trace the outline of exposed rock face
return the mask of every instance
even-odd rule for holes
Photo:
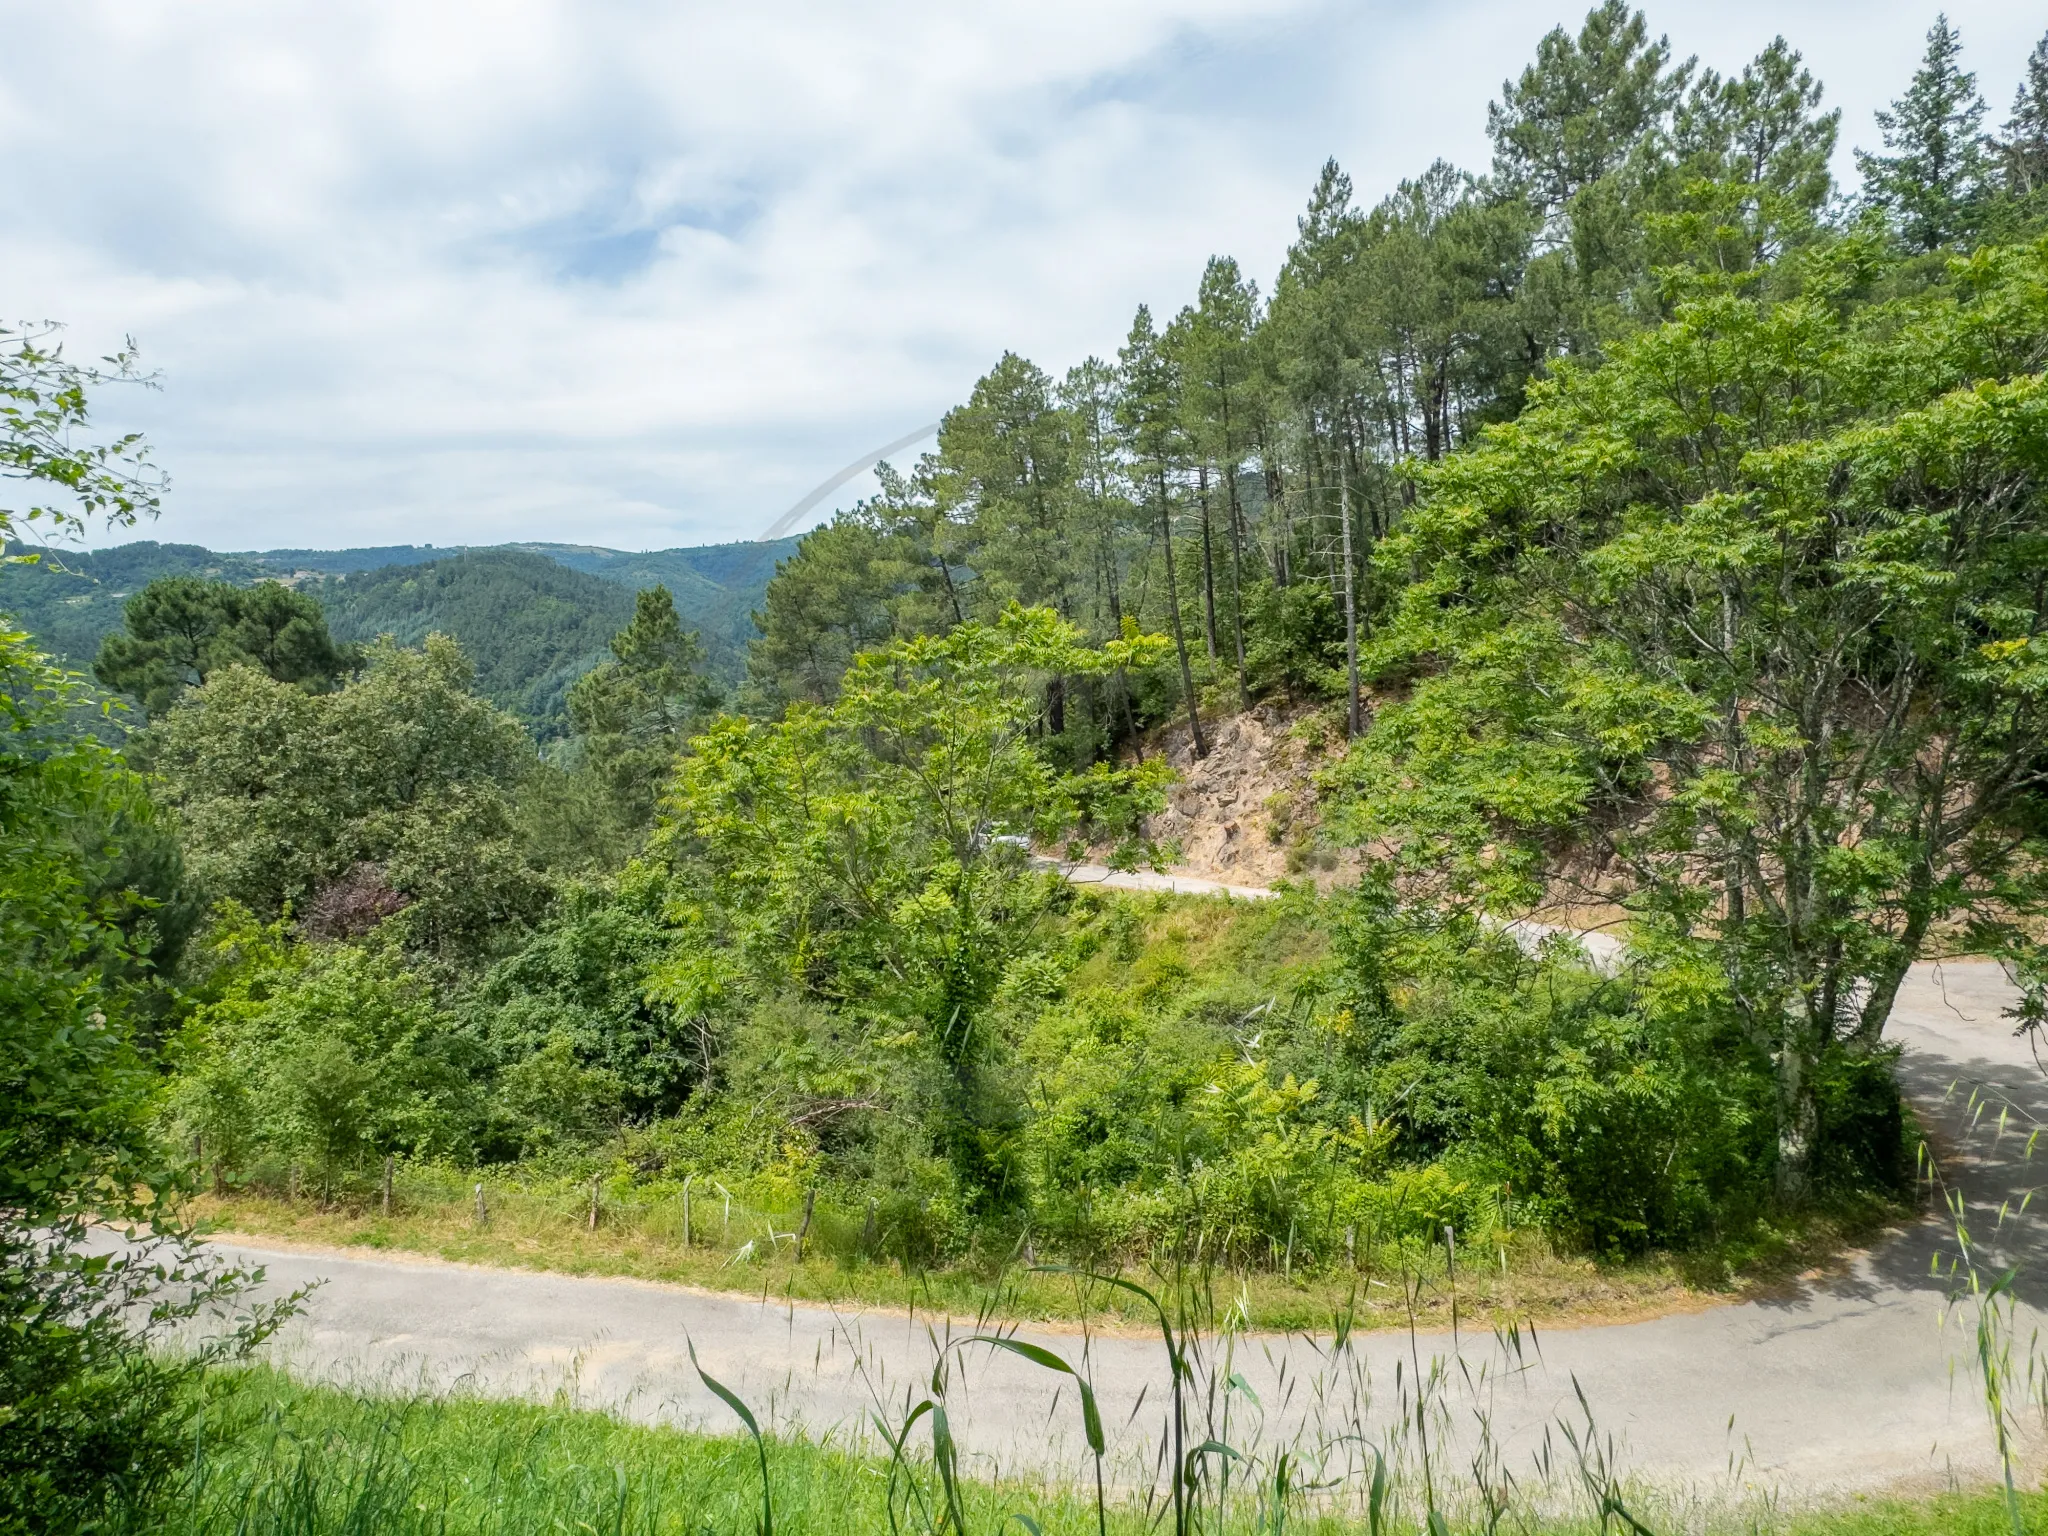
[[[1244,714],[1206,722],[1211,752],[1195,760],[1185,724],[1166,732],[1162,747],[1181,778],[1171,789],[1167,807],[1148,820],[1146,831],[1156,842],[1178,842],[1182,854],[1175,870],[1239,884],[1264,885],[1278,879],[1312,876],[1324,884],[1353,870],[1356,857],[1319,848],[1315,835],[1319,819],[1313,775],[1343,743],[1326,741],[1305,713],[1264,704]]]

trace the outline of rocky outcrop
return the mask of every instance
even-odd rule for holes
[[[1356,869],[1356,857],[1324,848],[1318,842],[1319,811],[1313,775],[1343,748],[1341,730],[1331,740],[1317,714],[1264,704],[1243,714],[1205,721],[1210,750],[1205,758],[1195,759],[1185,724],[1169,730],[1158,744],[1178,773],[1167,807],[1147,820],[1146,831],[1156,841],[1177,843],[1181,853],[1175,871],[1241,884],[1266,885],[1277,879],[1311,877],[1324,884]]]

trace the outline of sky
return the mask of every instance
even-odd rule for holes
[[[144,431],[172,481],[160,519],[132,535],[235,549],[543,540],[643,549],[753,538],[849,459],[939,418],[1007,348],[1056,373],[1089,354],[1113,355],[1139,302],[1169,313],[1190,300],[1207,257],[1227,253],[1269,287],[1321,163],[1335,155],[1367,204],[1438,157],[1486,168],[1485,108],[1554,24],[1578,25],[1584,5],[1286,0],[886,0],[858,5],[652,3],[648,0],[0,0],[0,153],[14,192],[0,203],[0,315],[64,322],[70,354],[97,357],[132,336],[159,387],[105,392],[99,429]],[[1903,90],[1922,51],[1933,7],[1880,0],[1722,0],[1648,8],[1678,56],[1734,71],[1779,33],[1802,52],[1844,115],[1839,176],[1853,181],[1850,147],[1879,145],[1872,114]],[[2034,0],[1950,0],[1948,12],[1999,124],[2046,16]],[[871,488],[860,476],[817,507],[818,520]]]

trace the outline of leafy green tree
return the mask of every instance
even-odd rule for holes
[[[1625,900],[1671,1005],[1725,1011],[1776,1067],[1780,1189],[1797,1198],[1837,1131],[1824,1105],[1841,1081],[1883,1082],[1883,1028],[1907,968],[1946,927],[1979,922],[1985,941],[2020,942],[2013,925],[2044,904],[2031,812],[2048,768],[2048,658],[2041,653],[2048,397],[2041,373],[2048,247],[1983,252],[1941,297],[1846,312],[1824,294],[1778,305],[1720,295],[1681,304],[1671,323],[1618,345],[1605,368],[1561,367],[1518,421],[1424,475],[1425,497],[1383,555],[1389,569],[1413,574],[1376,661],[1421,674],[1408,701],[1387,707],[1341,771],[1347,827],[1361,838],[1393,837],[1416,878],[1505,910],[1549,898]]]
[[[333,694],[312,695],[248,666],[231,667],[195,690],[152,727],[143,746],[169,803],[177,810],[193,877],[212,900],[237,900],[266,920],[288,910],[308,918],[327,905],[337,906],[328,936],[347,937],[360,930],[345,912],[363,912],[371,923],[399,907],[412,942],[452,955],[473,953],[538,913],[547,887],[515,838],[513,798],[534,752],[517,722],[473,694],[470,664],[454,641],[431,635],[422,649],[374,645],[362,677]]]
[[[1929,252],[1964,240],[1977,229],[1991,169],[1980,128],[1987,109],[1977,89],[1975,75],[1960,68],[1961,39],[1942,14],[1928,33],[1925,56],[1906,94],[1876,116],[1887,154],[1856,153],[1867,202],[1884,211],[1909,249]]]
[[[514,1062],[501,1076],[496,1097],[499,1112],[509,1120],[521,1153],[531,1155],[562,1147],[587,1143],[617,1125],[621,1117],[622,1090],[615,1075],[584,1063],[568,1034],[556,1033],[538,1050]]]
[[[611,640],[612,659],[589,672],[571,688],[567,704],[588,765],[607,784],[629,827],[645,827],[652,819],[656,791],[691,732],[719,702],[718,690],[703,674],[704,654],[695,633],[683,629],[667,587],[658,586],[638,592],[634,619]]]
[[[336,683],[361,662],[357,654],[334,643],[317,599],[272,581],[244,587],[187,575],[156,579],[126,603],[125,631],[107,637],[94,664],[95,677],[107,686],[136,698],[149,715],[161,715],[185,690],[202,685],[212,673],[233,665],[253,665],[276,680],[316,691]]]
[[[195,1381],[211,1363],[252,1345],[277,1324],[280,1308],[246,1314],[213,1343],[175,1356],[160,1348],[180,1325],[227,1308],[249,1277],[205,1256],[169,1210],[182,1175],[161,1158],[147,1111],[152,1078],[130,1018],[154,959],[175,959],[174,948],[151,940],[151,873],[175,875],[175,861],[151,856],[152,817],[140,784],[111,751],[76,730],[85,701],[20,634],[0,627],[0,1531],[80,1530],[115,1522],[146,1524],[186,1455]],[[0,550],[27,531],[79,535],[96,519],[118,528],[155,513],[164,481],[139,436],[89,441],[89,391],[107,382],[138,381],[131,348],[92,368],[69,363],[47,327],[0,331],[0,478],[25,483],[34,500],[0,507]],[[132,1240],[113,1256],[86,1250],[94,1222],[125,1224]]]
[[[1014,1197],[1006,1162],[1015,1107],[1002,1090],[987,1009],[1009,964],[1027,944],[1058,882],[1029,868],[1013,837],[1058,838],[1078,824],[1126,836],[1159,801],[1163,765],[1062,773],[1033,745],[1039,680],[1048,675],[1083,676],[1154,663],[1165,647],[1157,638],[1118,640],[1096,650],[1049,610],[1012,608],[992,626],[968,622],[941,636],[912,637],[860,655],[829,710],[794,708],[772,725],[734,718],[714,722],[680,765],[655,848],[674,873],[670,908],[681,916],[675,952],[657,974],[653,990],[688,1020],[795,991],[850,1011],[934,1070],[942,1087],[931,1110],[938,1138],[964,1186],[982,1201]]]
[[[1346,682],[1346,636],[1342,615],[1326,583],[1297,583],[1282,588],[1262,581],[1248,595],[1253,625],[1247,664],[1253,680],[1263,693],[1277,694],[1292,701],[1318,701],[1341,696]]]
[[[578,884],[565,893],[560,910],[515,951],[494,962],[469,988],[461,1004],[465,1029],[504,1070],[563,1041],[593,1088],[601,1081],[618,1113],[643,1118],[676,1112],[692,1089],[710,1080],[715,1047],[702,1031],[647,994],[651,977],[668,950],[668,934],[661,920],[662,884],[650,865],[636,864],[614,881]],[[566,1123],[550,1122],[557,1139],[569,1134]]]
[[[112,527],[132,527],[140,518],[155,516],[167,479],[153,463],[140,433],[104,442],[85,442],[91,389],[113,383],[151,383],[136,370],[137,356],[132,344],[104,360],[104,368],[70,362],[54,338],[59,327],[49,325],[0,327],[0,478],[27,483],[36,499],[24,504],[0,504],[0,550],[33,531],[60,536],[82,534],[93,519]]]
[[[68,728],[77,692],[16,634],[0,634],[0,1406],[0,1531],[76,1530],[148,1510],[188,1454],[195,1375],[237,1343],[253,1342],[269,1323],[253,1318],[222,1345],[183,1357],[157,1352],[176,1326],[227,1302],[245,1278],[201,1255],[166,1205],[184,1179],[162,1158],[149,1115],[153,1076],[133,1037],[128,1008],[140,960],[121,923],[139,898],[114,883],[122,853],[109,834],[137,815],[141,787],[113,753]],[[95,1221],[128,1226],[136,1240],[112,1256],[87,1251]]]
[[[214,1147],[217,1177],[240,1172],[258,1160],[303,1162],[329,1195],[350,1177],[367,1179],[381,1155],[462,1156],[472,1152],[482,1123],[483,1056],[437,1004],[434,990],[389,943],[298,945],[277,925],[261,925],[244,909],[230,905],[210,938],[213,962],[202,999],[183,1026],[172,1053],[179,1069],[171,1090],[171,1109],[182,1131],[224,1136]]]

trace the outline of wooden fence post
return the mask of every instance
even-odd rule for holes
[[[597,1230],[599,1217],[600,1187],[599,1177],[594,1175],[591,1180],[590,1189],[590,1200],[587,1226],[589,1231],[593,1232]]]
[[[691,1221],[691,1187],[694,1176],[694,1171],[684,1179],[682,1195],[682,1246],[687,1251],[692,1242]]]
[[[487,1224],[488,1216],[483,1184],[480,1180],[474,1187],[475,1226],[482,1228]]]
[[[806,1190],[802,1221],[796,1237],[795,1253],[796,1263],[801,1264],[803,1260],[807,1236],[812,1224],[814,1213],[816,1191],[813,1187]]]
[[[395,1156],[388,1154],[384,1158],[381,1191],[381,1214],[388,1219],[392,1213],[393,1197],[393,1185]]]

